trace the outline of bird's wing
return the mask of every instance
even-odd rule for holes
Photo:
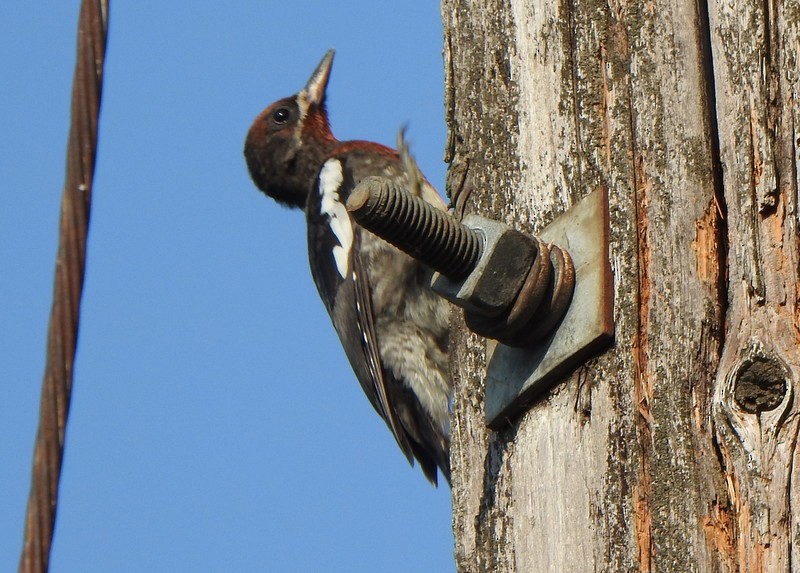
[[[402,426],[395,410],[379,353],[373,318],[372,302],[366,266],[360,251],[361,229],[353,223],[344,206],[347,195],[354,185],[352,177],[337,159],[330,159],[321,170],[317,187],[310,195],[306,210],[308,229],[309,257],[312,275],[320,295],[328,311],[346,354],[361,386],[374,408],[384,419],[407,458],[413,463],[413,452],[406,432]]]
[[[357,311],[357,319],[363,353],[368,363],[370,378],[384,417],[398,444],[412,465],[413,463],[413,453],[405,430],[401,424],[391,399],[383,366],[379,353],[375,327],[373,317],[372,300],[366,267],[360,253],[361,229],[356,228],[356,244],[352,254],[355,304]]]

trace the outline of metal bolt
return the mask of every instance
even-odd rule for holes
[[[367,177],[359,183],[347,200],[347,209],[361,226],[380,236],[431,268],[456,281],[464,279],[475,267],[481,255],[482,241],[479,233],[461,224],[446,213],[434,207],[419,197],[409,193],[393,180],[377,177]]]
[[[359,183],[347,200],[347,209],[361,226],[386,240],[436,271],[431,280],[432,290],[464,309],[467,325],[475,332],[512,346],[528,346],[552,332],[565,314],[572,299],[574,283],[574,268],[568,252],[498,222],[475,215],[468,216],[462,224],[389,178],[369,177]]]

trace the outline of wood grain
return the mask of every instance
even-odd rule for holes
[[[458,571],[790,571],[800,563],[800,520],[792,508],[799,507],[796,392],[800,366],[798,195],[798,61],[800,13],[797,2],[728,0],[711,5],[683,0],[648,2],[443,0],[450,172],[447,185],[459,213],[476,212],[536,232],[590,191],[604,185],[609,189],[611,213],[611,262],[615,277],[615,348],[591,360],[521,416],[512,428],[492,433],[484,425],[483,394],[486,342],[456,324],[452,365],[456,388],[452,442],[455,552]],[[749,391],[771,410],[748,412],[739,404]]]

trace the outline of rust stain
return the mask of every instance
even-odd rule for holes
[[[646,471],[642,472],[641,479],[634,491],[634,521],[635,537],[637,548],[637,557],[640,573],[650,573],[652,561],[652,512],[650,503],[652,491],[649,466]]]
[[[652,419],[650,408],[653,390],[652,381],[647,374],[647,364],[648,360],[647,349],[649,303],[651,293],[651,283],[649,273],[651,262],[651,253],[647,234],[649,226],[649,221],[647,212],[648,204],[648,197],[651,186],[646,175],[644,157],[638,156],[635,163],[636,167],[635,172],[638,247],[639,305],[638,335],[634,345],[634,359],[636,367],[636,397],[639,410],[642,417],[646,423],[645,431],[649,442]]]
[[[613,16],[609,22],[611,37],[613,40],[613,46],[612,53],[621,61],[628,61],[630,57],[630,42],[628,34],[628,29],[626,25],[626,10],[628,9],[627,2],[610,2],[609,8],[612,10]]]
[[[740,534],[737,540],[737,552],[738,562],[742,570],[751,573],[759,573],[764,572],[764,554],[765,546],[758,531],[753,528],[753,518],[751,515],[749,504],[745,501],[740,500],[739,511],[737,516],[738,526]]]
[[[718,553],[725,564],[727,569],[731,571],[736,570],[736,548],[734,526],[731,513],[727,507],[721,505],[715,501],[710,513],[702,518],[702,524],[705,535],[709,545]]]
[[[785,211],[786,199],[783,193],[781,193],[774,212],[769,216],[764,221],[770,234],[770,245],[780,249],[784,244],[785,216]]]
[[[746,489],[744,494],[724,441],[718,441],[720,455],[723,461],[723,468],[728,496],[727,506],[716,503],[709,515],[703,517],[702,525],[709,545],[719,553],[730,571],[753,573],[765,573],[765,554],[769,547],[769,533],[765,536],[760,532],[752,514]]]
[[[711,203],[702,217],[696,221],[696,234],[692,246],[695,253],[698,276],[702,281],[715,288],[719,279],[719,252],[720,246],[718,241],[719,233],[719,215],[715,204]]]
[[[649,219],[648,214],[648,199],[651,186],[646,174],[645,161],[642,156],[636,156],[634,164],[634,174],[638,248],[638,280],[639,303],[638,332],[634,344],[634,368],[635,382],[634,393],[640,416],[637,421],[637,429],[640,457],[639,480],[634,489],[634,524],[640,573],[650,573],[652,569],[652,489],[650,460],[652,444],[652,430],[653,422],[651,408],[653,389],[652,381],[648,373],[648,320],[651,289],[649,270],[651,262],[651,253],[648,240]]]

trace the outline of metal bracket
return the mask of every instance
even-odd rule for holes
[[[589,357],[611,343],[614,336],[613,307],[613,280],[609,259],[609,214],[607,189],[601,188],[590,194],[551,224],[537,237],[526,235],[499,222],[475,216],[467,217],[462,224],[389,179],[366,178],[352,192],[347,203],[348,210],[359,224],[437,271],[432,280],[433,290],[464,309],[466,325],[477,333],[503,343],[489,342],[490,353],[485,388],[487,425],[496,429],[506,424],[529,403]]]
[[[609,258],[609,214],[607,189],[603,187],[591,193],[544,229],[538,236],[543,240],[561,247],[570,253],[575,269],[575,288],[571,304],[561,322],[548,337],[528,348],[515,348],[498,343],[489,349],[488,367],[485,384],[487,425],[495,430],[505,426],[533,400],[547,391],[561,378],[565,376],[591,356],[610,345],[614,338],[613,299],[613,279]]]

